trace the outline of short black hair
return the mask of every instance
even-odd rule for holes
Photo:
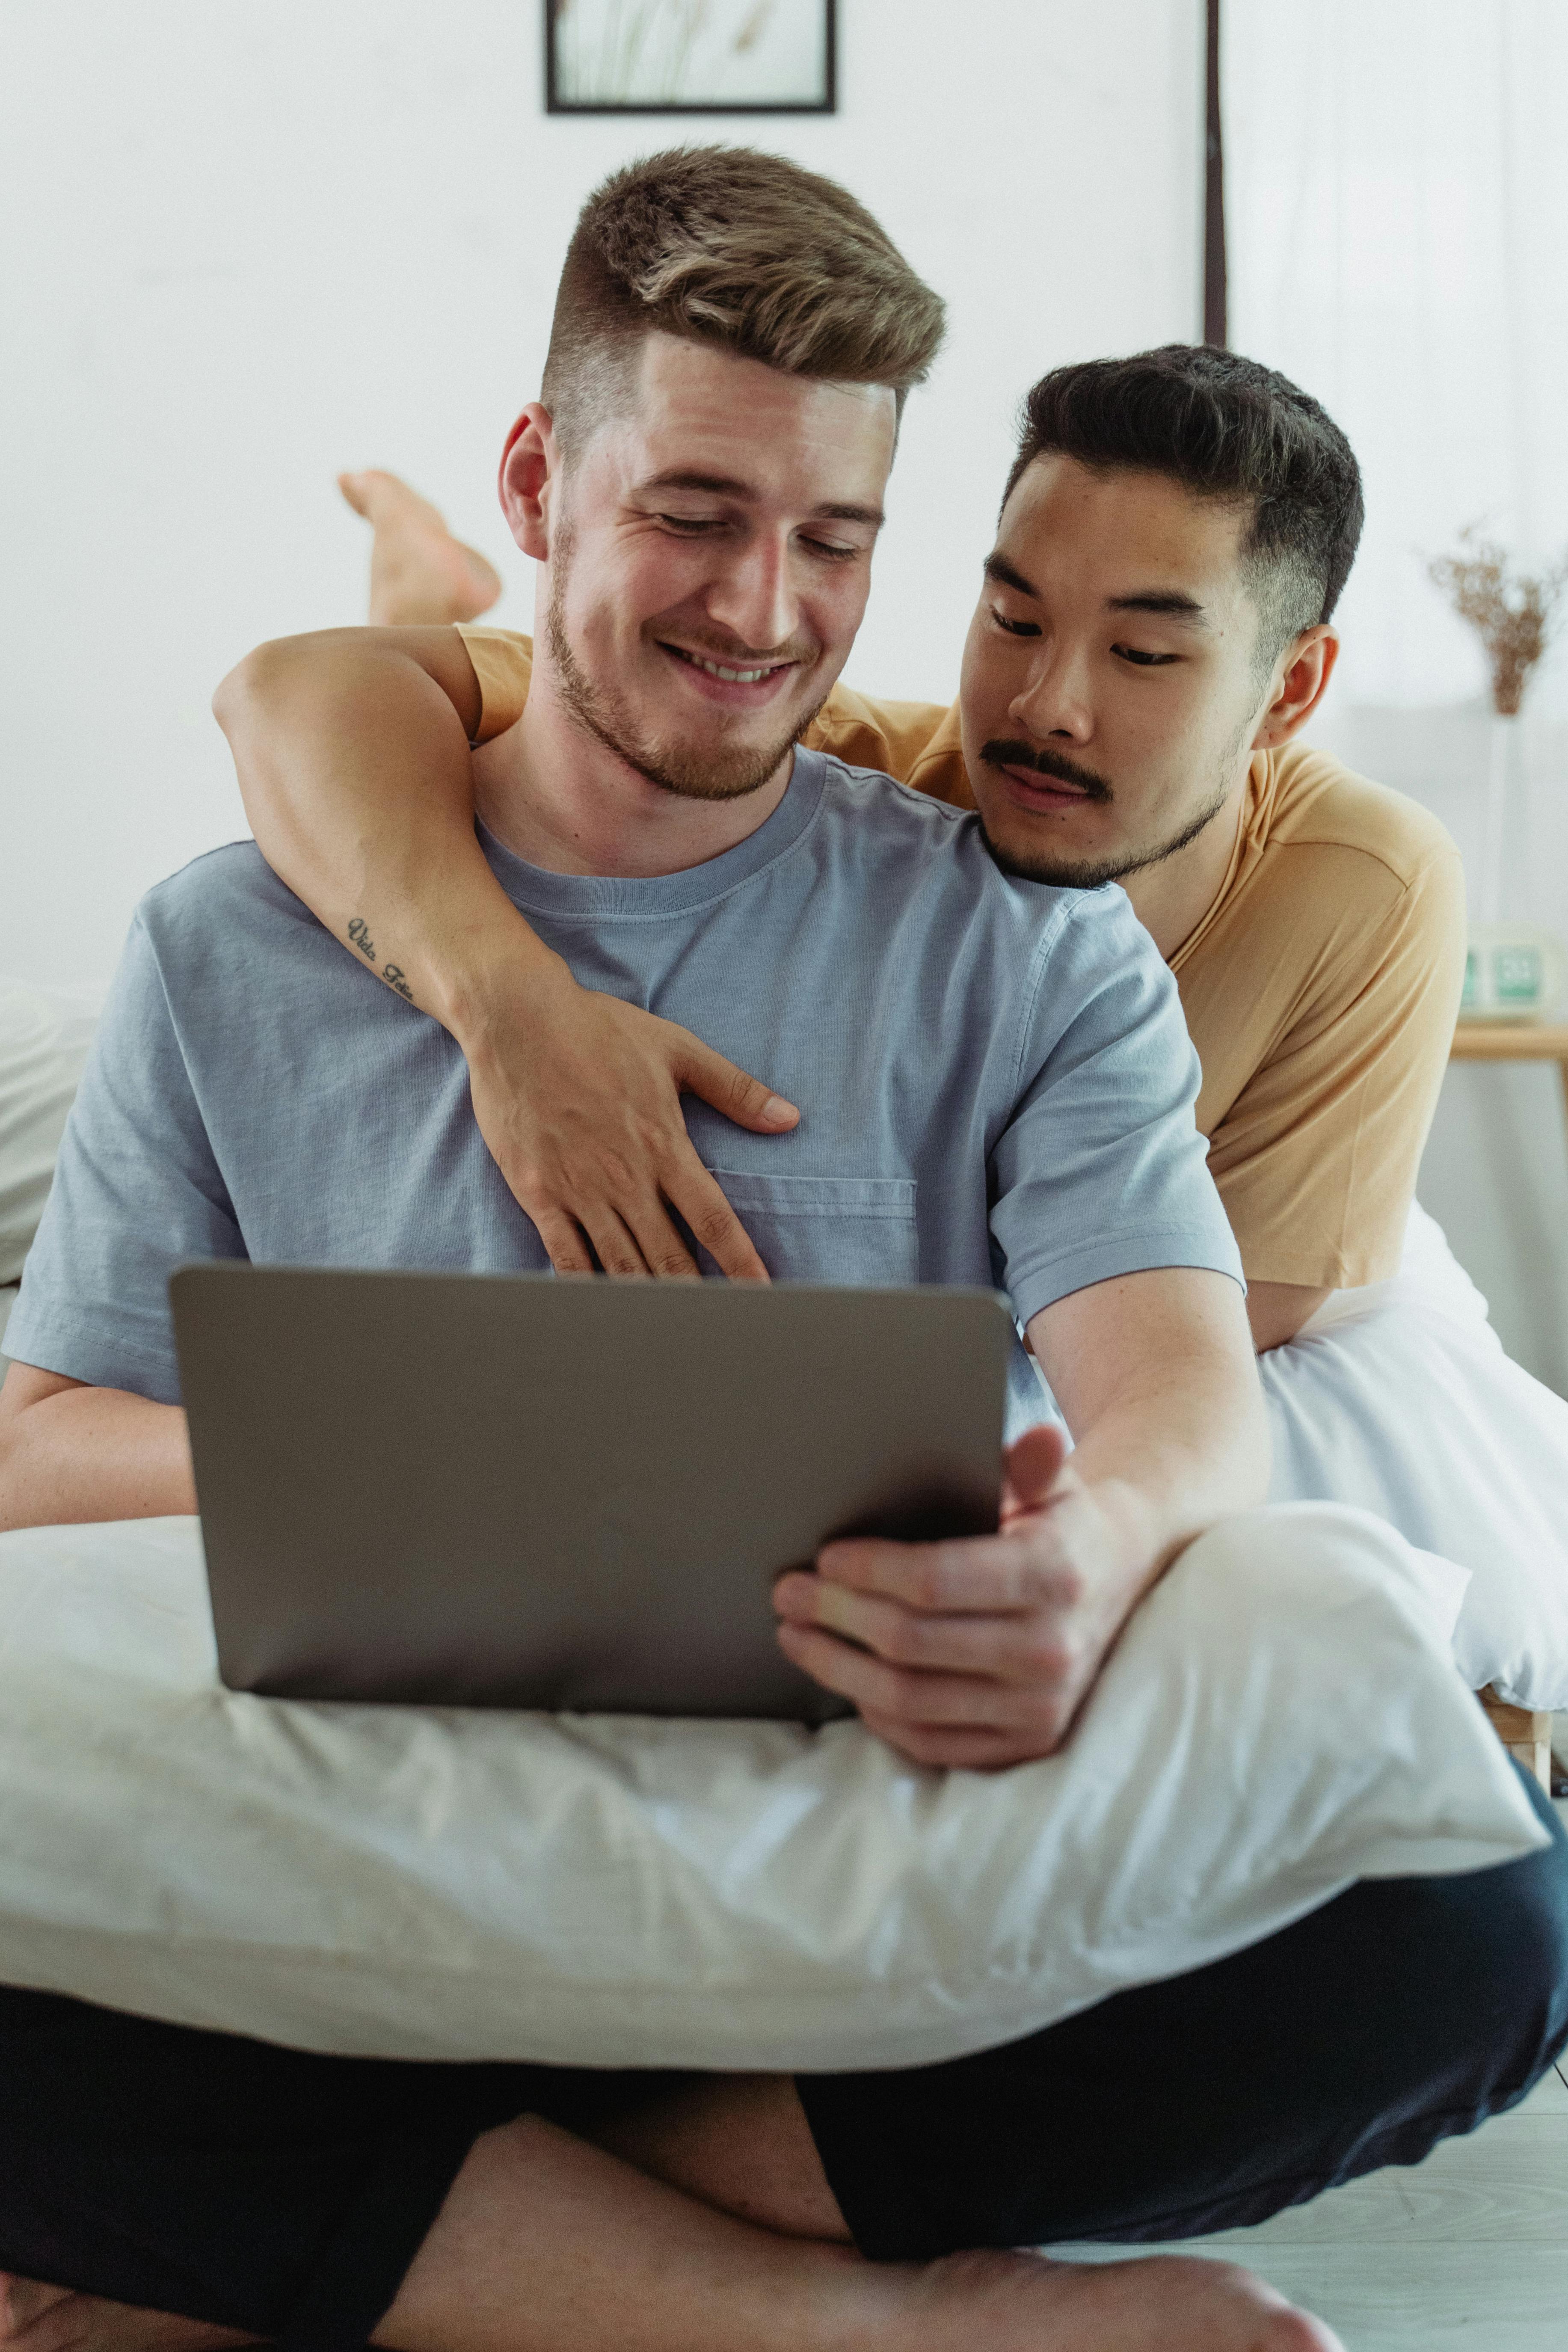
[[[1260,613],[1259,667],[1267,667],[1296,634],[1331,618],[1354,560],[1365,514],[1360,470],[1346,436],[1319,403],[1281,374],[1243,356],[1214,346],[1173,344],[1129,357],[1069,364],[1048,373],[1027,394],[1020,415],[1018,448],[1003,504],[1034,460],[1047,454],[1066,455],[1091,469],[1152,471],[1177,480],[1199,496],[1251,506],[1253,514],[1242,545]]]

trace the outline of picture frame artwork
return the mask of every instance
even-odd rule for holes
[[[836,107],[836,0],[545,0],[547,110],[552,113],[706,113],[833,112]]]

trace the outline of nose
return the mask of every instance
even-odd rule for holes
[[[748,539],[709,587],[705,602],[709,619],[741,640],[749,652],[766,653],[787,644],[796,633],[800,605],[793,580],[787,537],[760,532]]]
[[[1082,746],[1089,740],[1094,729],[1087,650],[1066,646],[1058,638],[1042,639],[1024,685],[1009,705],[1009,717],[1037,740],[1065,740]]]

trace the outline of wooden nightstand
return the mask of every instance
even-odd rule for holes
[[[1568,1025],[1540,1023],[1459,1022],[1451,1048],[1450,1059],[1495,1062],[1554,1062],[1557,1066],[1568,1110]]]
[[[1479,1694],[1481,1704],[1500,1740],[1524,1769],[1531,1773],[1550,1796],[1552,1778],[1552,1716],[1548,1712],[1521,1708],[1500,1701],[1489,1688]]]

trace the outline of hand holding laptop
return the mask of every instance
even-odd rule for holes
[[[1061,1741],[1136,1593],[1148,1582],[1147,1558],[1116,1512],[1107,1486],[1089,1486],[1069,1460],[1062,1432],[1046,1425],[1028,1431],[1006,1452],[1000,1528],[996,1534],[915,1545],[861,1538],[826,1546],[812,1571],[781,1577],[774,1591],[781,1645],[793,1663],[856,1706],[866,1724],[914,1762],[990,1770],[1050,1753]]]

